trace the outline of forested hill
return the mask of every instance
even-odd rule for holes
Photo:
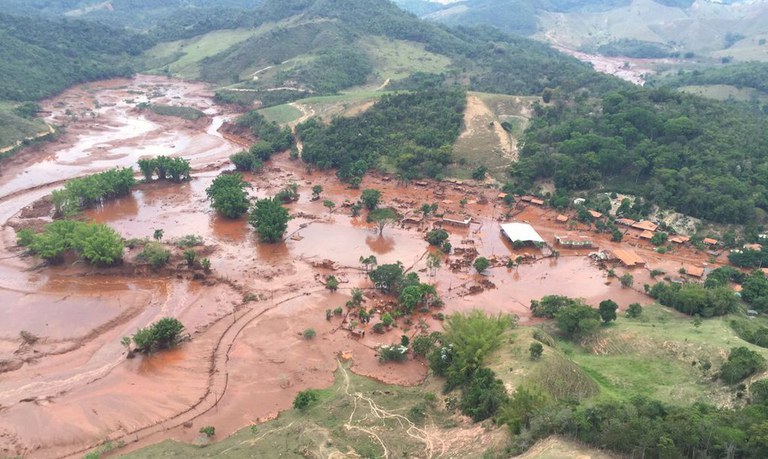
[[[49,20],[38,17],[22,17],[0,14],[0,82],[0,100],[36,100],[53,94],[77,83],[131,74],[133,57],[141,53],[150,43],[146,38],[90,22],[62,20]]]
[[[284,86],[288,81],[315,92],[329,92],[365,83],[372,71],[372,54],[360,43],[371,37],[406,41],[436,55],[447,57],[452,63],[445,74],[446,78],[469,84],[470,88],[482,91],[521,94],[535,94],[548,87],[560,87],[569,90],[585,87],[600,93],[623,86],[617,79],[595,73],[590,66],[555,51],[546,45],[532,40],[507,35],[490,28],[451,28],[421,20],[387,0],[266,0],[254,13],[269,29],[201,61],[199,74],[203,79],[220,84],[253,80],[253,73],[269,66],[276,75],[271,81],[262,74],[254,87],[271,83],[275,86]],[[319,72],[332,76],[334,85],[316,82]]]

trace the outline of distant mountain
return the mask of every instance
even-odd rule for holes
[[[428,19],[450,24],[490,24],[503,31],[538,38],[571,48],[595,49],[600,46],[624,40],[649,44],[659,44],[680,52],[705,53],[717,58],[731,54],[735,60],[768,60],[768,46],[759,45],[760,41],[768,36],[768,0],[758,0],[542,0],[394,0],[401,6]]]

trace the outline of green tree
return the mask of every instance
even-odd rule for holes
[[[367,222],[373,223],[377,226],[379,235],[383,235],[384,228],[396,222],[399,216],[392,208],[377,208],[368,212]]]
[[[242,179],[242,175],[238,173],[232,174],[223,174],[214,179],[210,187],[205,190],[208,197],[212,202],[212,207],[219,213],[227,218],[233,219],[238,218],[248,211],[250,203],[246,189],[252,186]]]
[[[503,382],[497,378],[494,372],[487,368],[479,368],[473,374],[470,383],[462,393],[460,407],[463,413],[469,416],[476,422],[478,422],[488,418],[494,416],[497,412],[509,399]]]
[[[556,324],[563,334],[570,338],[579,339],[587,336],[595,332],[599,326],[601,317],[597,310],[585,305],[580,304],[566,307],[558,311],[555,315]]]
[[[333,211],[336,205],[333,201],[327,200],[326,199],[323,203],[324,207],[328,208],[329,214],[330,215]]]
[[[478,258],[474,260],[473,265],[477,272],[480,273],[484,272],[491,264],[489,260],[487,258],[483,257],[478,257]]]
[[[303,411],[305,410],[313,404],[319,399],[318,391],[309,389],[299,392],[295,398],[293,404],[294,409],[297,409]]]
[[[426,238],[430,245],[437,247],[441,246],[447,241],[449,237],[449,233],[443,229],[435,229],[428,232]]]
[[[604,323],[608,323],[611,321],[615,321],[617,317],[616,312],[618,308],[618,304],[611,300],[605,300],[599,303],[599,313]]]
[[[366,189],[361,193],[361,197],[360,199],[364,206],[370,211],[374,210],[379,205],[381,198],[381,191],[374,189]]]
[[[320,185],[314,185],[312,188],[312,201],[320,199],[320,195],[323,191],[323,187]]]
[[[274,243],[282,240],[283,235],[287,229],[287,224],[291,217],[286,209],[276,197],[257,200],[252,211],[248,222],[253,226],[261,241],[268,243]]]
[[[735,384],[741,381],[747,377],[765,369],[766,365],[766,361],[764,357],[757,352],[742,346],[731,349],[728,359],[721,367],[720,374],[720,378],[728,384]]]
[[[181,342],[184,327],[182,323],[176,319],[167,317],[161,319],[157,322],[145,328],[139,329],[133,337],[137,352],[150,353],[158,350],[171,348],[177,345]]]
[[[369,272],[369,277],[376,287],[384,293],[396,293],[405,278],[403,265],[400,261],[395,264],[387,264],[381,265]]]
[[[329,275],[326,279],[326,283],[325,285],[326,289],[330,290],[330,291],[334,292],[338,289],[339,283],[338,279],[334,276],[333,275]]]

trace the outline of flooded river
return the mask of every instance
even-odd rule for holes
[[[646,298],[611,281],[583,255],[547,259],[511,269],[496,267],[483,276],[443,266],[431,277],[424,262],[429,248],[423,236],[428,227],[386,227],[383,236],[340,204],[358,199],[360,191],[346,188],[330,173],[308,173],[301,163],[279,154],[261,174],[245,176],[253,184],[252,197],[271,196],[291,181],[299,186],[300,200],[287,206],[292,214],[286,242],[272,245],[259,244],[246,220],[226,220],[213,213],[204,191],[219,172],[231,167],[226,158],[243,147],[224,138],[217,130],[236,114],[214,104],[209,90],[204,85],[141,75],[133,80],[115,80],[76,87],[42,104],[50,122],[65,125],[65,134],[54,142],[33,146],[5,163],[0,170],[0,304],[6,319],[0,323],[0,456],[77,457],[107,438],[127,442],[131,448],[170,437],[193,442],[201,425],[214,425],[222,436],[288,409],[298,390],[331,384],[338,356],[352,357],[354,371],[391,383],[416,384],[427,374],[423,362],[381,365],[375,357],[375,346],[398,341],[402,330],[354,339],[341,326],[341,318],[326,320],[325,310],[344,306],[353,287],[367,288],[369,310],[383,307],[386,300],[372,292],[359,258],[375,254],[380,264],[400,261],[425,281],[434,282],[445,301],[445,313],[481,308],[492,313],[515,313],[527,322],[529,301],[550,293],[582,297],[592,305],[611,297],[623,307]],[[139,158],[161,154],[184,156],[195,169],[192,181],[182,184],[143,184],[125,197],[84,213],[85,218],[109,224],[127,239],[151,237],[155,229],[163,229],[165,242],[192,234],[202,237],[214,271],[205,280],[191,278],[178,257],[164,273],[156,274],[126,266],[103,270],[72,262],[46,268],[16,247],[14,225],[21,224],[20,211],[72,178],[118,166],[134,167]],[[498,209],[492,204],[477,204],[485,190],[456,186],[439,199],[447,215],[471,213],[477,221],[469,230],[450,229],[453,247],[475,247],[480,255],[499,258],[516,255],[498,232]],[[120,339],[164,316],[179,317],[192,338],[176,351],[128,360]],[[382,189],[384,202],[404,212],[436,200],[434,187],[404,189],[385,178],[370,175],[361,187]],[[135,105],[152,99],[152,103],[193,106],[209,116],[193,122],[138,111]],[[332,273],[342,282],[338,293],[324,289],[325,276]],[[322,200],[310,201],[311,187],[319,183],[325,188]],[[317,338],[308,342],[300,336],[307,327],[317,330]],[[332,198],[339,208],[331,214],[321,203]],[[469,294],[469,287],[488,280],[492,285]],[[465,210],[456,204],[466,197],[472,200]]]

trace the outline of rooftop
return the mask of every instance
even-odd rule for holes
[[[512,222],[510,223],[504,223],[500,225],[503,234],[512,241],[545,243],[544,239],[540,236],[532,226],[526,223]]]

